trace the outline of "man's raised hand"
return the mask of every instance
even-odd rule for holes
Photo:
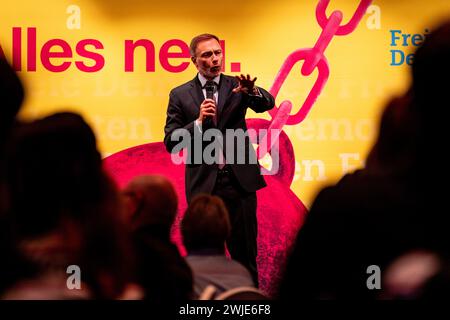
[[[239,76],[235,76],[239,83],[239,85],[235,88],[233,90],[234,93],[242,92],[248,94],[253,94],[254,92],[256,77],[255,78],[251,80],[251,78],[249,74],[248,73],[246,77],[242,74]]]

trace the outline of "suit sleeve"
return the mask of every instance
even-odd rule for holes
[[[179,152],[179,147],[175,150],[173,148],[183,142],[185,143],[189,140],[193,139],[194,134],[194,130],[199,130],[199,128],[195,125],[195,121],[187,122],[185,115],[183,111],[183,106],[178,95],[172,91],[169,96],[169,102],[167,110],[166,118],[164,143],[167,151],[170,152]]]
[[[246,104],[254,111],[258,113],[261,113],[269,110],[273,108],[275,103],[275,101],[273,97],[270,93],[263,89],[259,87],[258,88],[261,94],[261,96],[249,95],[247,95],[247,99]]]

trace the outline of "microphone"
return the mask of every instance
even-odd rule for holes
[[[214,94],[216,89],[216,85],[214,81],[208,80],[205,85],[206,97],[207,99],[211,99],[214,101],[215,101]],[[208,122],[213,121],[214,120],[213,117],[209,116],[208,117]],[[217,113],[217,110],[216,111]]]
[[[214,81],[208,80],[205,85],[206,94],[206,98],[214,100],[214,94],[216,85],[215,85]]]

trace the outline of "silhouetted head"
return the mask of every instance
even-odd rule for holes
[[[24,98],[24,90],[21,82],[15,71],[11,67],[6,60],[0,57],[0,156],[3,156],[3,149],[10,132],[13,122],[14,124],[15,117],[19,110]]]
[[[448,143],[449,136],[448,125],[448,119],[445,115],[449,106],[448,94],[450,89],[448,78],[450,71],[450,20],[439,25],[427,36],[425,40],[415,53],[412,69],[412,84],[414,104],[413,103],[414,110],[417,114],[418,126],[419,129],[417,142],[420,151],[421,167],[425,168],[431,164],[439,151]],[[444,182],[448,177],[446,170],[440,170],[447,177],[440,176]],[[425,175],[432,176],[428,173],[424,173]]]
[[[212,249],[217,251],[223,253],[225,249],[225,242],[230,233],[231,227],[228,212],[223,201],[218,197],[205,194],[201,194],[194,197],[189,206],[182,221],[181,228],[184,244],[188,252]]]
[[[24,90],[21,81],[16,73],[4,58],[0,58],[0,101],[1,105],[0,112],[1,117],[0,118],[2,128],[5,123],[12,123],[14,117],[19,110],[24,98]]]
[[[444,113],[439,109],[447,106],[449,85],[448,78],[450,71],[450,20],[437,26],[426,38],[422,45],[415,52],[412,68],[413,82],[413,90],[415,98],[419,104],[419,108],[427,108],[422,111],[438,117]],[[441,102],[443,105],[430,105],[436,102]]]
[[[135,178],[127,185],[123,191],[127,204],[127,213],[132,225],[133,229],[137,229],[150,226],[156,226],[168,234],[177,214],[177,210],[178,200],[176,192],[171,182],[165,177],[158,175],[143,175]]]
[[[367,159],[366,167],[379,174],[388,174],[409,172],[413,167],[416,154],[417,125],[415,115],[412,111],[412,102],[411,91],[401,96],[395,97],[390,100],[383,111],[381,118],[378,137]]]
[[[96,203],[100,197],[103,182],[100,153],[97,151],[95,135],[89,126],[80,115],[70,113],[58,113],[21,126],[15,132],[12,145],[10,167],[8,174],[11,188],[13,208],[16,221],[24,234],[33,235],[47,232],[57,225],[62,214],[67,215],[74,215],[81,218],[85,211],[84,207]]]
[[[72,113],[58,113],[27,124],[23,124],[16,129],[12,138],[12,144],[8,174],[8,182],[11,192],[11,216],[18,246],[26,249],[26,256],[40,268],[46,268],[44,264],[36,262],[35,242],[40,243],[44,239],[64,239],[60,243],[52,241],[51,248],[57,248],[61,254],[63,264],[66,258],[79,265],[83,272],[83,279],[90,287],[96,297],[112,298],[120,294],[127,280],[129,264],[126,234],[122,220],[122,207],[116,187],[103,171],[101,157],[96,145],[96,139],[93,131],[80,115]],[[37,253],[52,263],[56,263],[51,251]]]
[[[12,230],[9,219],[6,215],[10,203],[9,192],[4,182],[4,176],[8,169],[5,166],[5,150],[16,115],[19,110],[24,98],[24,92],[22,84],[20,80],[15,72],[4,58],[0,57],[0,255],[3,261],[0,266],[0,292],[14,282],[17,276],[22,273],[20,259],[16,251],[15,252]]]

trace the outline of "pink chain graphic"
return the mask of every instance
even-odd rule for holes
[[[299,49],[291,53],[285,60],[278,73],[269,92],[276,98],[282,86],[296,63],[303,60],[304,62],[300,72],[304,76],[309,76],[317,67],[318,71],[318,76],[316,81],[300,109],[296,114],[292,115],[290,113],[292,109],[292,102],[288,100],[281,102],[279,108],[275,107],[269,111],[272,119],[268,132],[279,132],[271,135],[278,135],[284,125],[293,125],[301,123],[306,117],[323,89],[329,77],[329,67],[324,52],[335,35],[346,35],[354,31],[366,11],[372,0],[361,0],[354,14],[348,23],[344,25],[340,25],[343,18],[342,12],[338,10],[332,12],[328,19],[326,15],[326,10],[330,0],[320,0],[316,8],[316,17],[318,24],[322,27],[322,31],[318,39],[313,48],[307,48]],[[265,141],[260,145],[268,147],[258,148],[257,153],[259,160],[269,151],[277,141],[275,136],[269,137],[269,134],[264,137]],[[268,146],[266,141],[271,141],[271,144]]]

